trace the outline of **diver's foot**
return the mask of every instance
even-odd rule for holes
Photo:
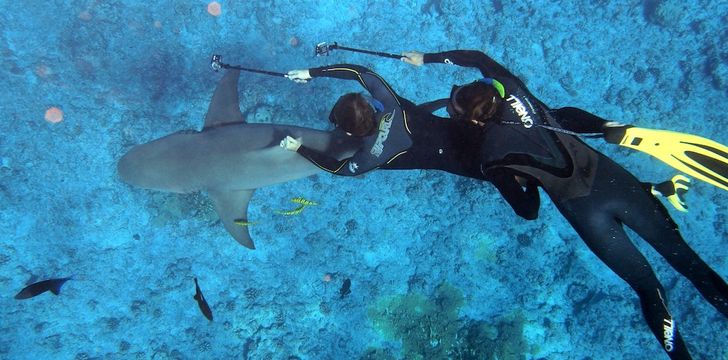
[[[666,197],[669,202],[679,211],[683,212],[687,212],[688,208],[685,197],[690,186],[691,180],[683,175],[678,174],[668,181],[653,185],[651,191],[653,195],[660,195]]]

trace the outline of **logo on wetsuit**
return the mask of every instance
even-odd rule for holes
[[[506,99],[519,117],[521,122],[525,128],[531,128],[534,123],[526,107],[521,100],[514,96],[515,95],[511,95]]]
[[[674,321],[671,319],[663,319],[663,327],[664,347],[667,352],[671,352],[674,348]]]
[[[349,171],[352,173],[356,173],[359,167],[357,163],[355,162],[350,162],[348,166]]]
[[[383,153],[384,147],[383,143],[387,140],[390,130],[392,124],[392,120],[394,116],[392,111],[383,115],[380,121],[378,132],[379,132],[375,143],[370,151],[371,154],[378,157]]]

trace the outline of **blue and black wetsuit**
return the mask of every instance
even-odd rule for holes
[[[378,132],[364,139],[362,148],[349,159],[340,160],[308,148],[304,145],[297,149],[299,153],[322,169],[337,175],[348,176],[356,176],[375,169],[395,170],[418,169],[436,169],[463,176],[492,182],[506,200],[515,210],[517,214],[527,219],[537,218],[540,200],[536,184],[530,184],[523,188],[515,179],[513,171],[507,169],[484,176],[481,172],[477,160],[479,144],[471,137],[475,126],[432,115],[432,111],[436,110],[441,104],[424,104],[419,107],[397,95],[383,79],[366,68],[357,65],[339,64],[308,70],[312,77],[331,77],[343,79],[357,80],[374,98],[382,104],[382,109],[375,114],[378,125]]]
[[[363,147],[350,158],[339,161],[303,146],[298,149],[299,153],[321,168],[337,175],[348,176],[356,176],[386,165],[405,153],[413,143],[410,136],[408,113],[403,107],[398,96],[389,88],[388,84],[376,74],[361,66],[344,64],[309,69],[310,77],[330,77],[343,79],[356,80],[370,93],[372,97],[380,102],[382,110],[376,112],[377,132],[363,139]]]
[[[691,358],[667,306],[665,292],[648,262],[626,235],[623,225],[628,226],[660,253],[674,269],[690,280],[705,299],[728,318],[728,284],[701,259],[685,242],[664,206],[650,194],[634,176],[609,158],[593,149],[575,136],[545,128],[569,128],[585,132],[599,132],[603,119],[579,109],[571,108],[551,110],[529,92],[523,82],[495,61],[481,52],[459,50],[424,55],[424,63],[443,63],[478,68],[484,77],[498,80],[505,87],[505,96],[495,120],[487,122],[481,135],[480,164],[483,175],[508,169],[540,185],[591,250],[608,266],[637,292],[646,321],[651,330],[669,356],[675,359]]]

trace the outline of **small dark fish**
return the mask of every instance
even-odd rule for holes
[[[348,277],[347,279],[345,279],[340,290],[339,289],[340,298],[344,298],[347,295],[351,293],[351,281]]]
[[[50,279],[41,281],[29,285],[24,288],[16,295],[15,294],[15,299],[19,300],[32,298],[43,293],[47,291],[51,291],[54,295],[59,295],[61,288],[64,283],[73,277],[67,277],[63,278]]]
[[[213,321],[213,316],[210,308],[204,297],[198,284],[197,278],[195,276],[194,280],[196,289],[195,290],[196,293],[193,297],[197,302],[202,313],[209,321]]]

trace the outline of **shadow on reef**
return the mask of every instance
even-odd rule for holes
[[[200,192],[195,192],[188,194],[172,194],[156,193],[152,195],[151,200],[146,204],[150,208],[151,220],[151,224],[159,228],[178,221],[182,219],[196,218],[210,224],[216,223],[219,219],[212,202]]]
[[[528,346],[523,337],[523,316],[519,314],[506,316],[494,322],[458,318],[459,309],[463,304],[463,296],[458,288],[443,282],[436,288],[434,297],[430,298],[414,293],[382,297],[368,310],[368,315],[375,327],[387,340],[401,340],[405,359],[525,359],[524,353],[528,351]],[[392,360],[400,357],[386,350],[371,348],[361,356],[359,360]]]

